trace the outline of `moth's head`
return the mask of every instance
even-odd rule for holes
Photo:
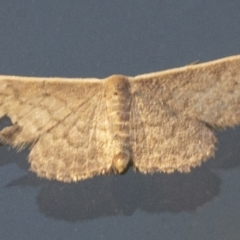
[[[105,87],[107,91],[108,92],[113,94],[114,95],[118,95],[124,92],[128,89],[128,78],[126,76],[120,75],[113,75],[109,77],[107,77],[105,83]]]
[[[123,173],[126,169],[130,161],[130,155],[129,151],[124,151],[119,153],[114,156],[112,164],[113,170],[116,173]]]

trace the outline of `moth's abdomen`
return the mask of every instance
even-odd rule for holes
[[[129,84],[127,79],[125,76],[117,75],[113,75],[106,80],[105,87],[105,92],[107,111],[110,129],[109,128],[112,142],[113,159],[112,163],[114,170],[120,173],[126,168],[130,160],[130,156],[129,131],[130,104],[131,100],[131,96],[129,90]]]

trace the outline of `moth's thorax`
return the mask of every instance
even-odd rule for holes
[[[113,162],[112,162],[114,170],[120,173],[124,171],[128,164],[130,160],[129,130],[129,122],[130,112],[131,96],[129,90],[129,83],[127,77],[120,75],[113,75],[106,79],[105,84],[105,95],[107,111],[110,127],[112,146],[114,153]]]

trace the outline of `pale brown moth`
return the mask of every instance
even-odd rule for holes
[[[240,54],[210,62],[199,64],[131,77],[120,75],[114,75],[102,80],[91,78],[82,79],[8,76],[0,76],[0,117],[7,116],[11,119],[13,125],[4,128],[0,133],[1,142],[20,149],[30,145],[29,161],[32,169],[38,176],[66,182],[76,181],[111,172],[122,173],[130,163],[142,173],[164,172],[171,173],[175,171],[188,172],[194,167],[198,166],[208,158],[214,155],[216,139],[212,128],[224,128],[234,126],[240,123]]]

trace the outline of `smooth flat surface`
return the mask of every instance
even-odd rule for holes
[[[130,171],[121,176],[104,176],[74,184],[65,184],[40,179],[28,171],[27,150],[19,153],[4,146],[0,148],[0,239],[154,239],[239,239],[240,209],[240,126],[217,134],[219,141],[216,157],[188,174],[164,174],[144,175]],[[103,78],[112,74],[134,75],[187,65],[197,60],[203,62],[240,53],[239,0],[224,3],[217,1],[204,2],[200,1],[154,1],[144,0],[103,2],[92,0],[85,3],[53,1],[22,1],[16,2],[2,1],[0,11],[0,74],[34,76],[87,77]],[[9,124],[5,118],[0,125]]]

